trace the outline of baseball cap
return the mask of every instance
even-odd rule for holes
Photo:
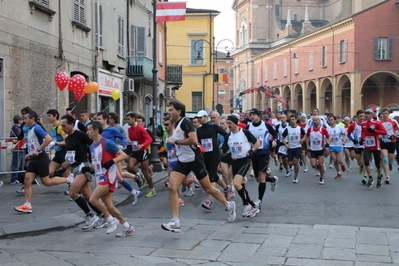
[[[365,113],[374,113],[372,109],[370,108],[368,109],[367,110],[366,108]]]
[[[301,117],[305,117],[306,119],[307,116],[304,112],[303,114],[302,112]]]
[[[250,114],[254,114],[260,116],[261,114],[259,110],[255,108],[253,108],[250,110]]]
[[[371,108],[373,112],[376,112],[377,111],[376,107],[372,107],[374,108]]]
[[[207,112],[204,110],[200,110],[195,117],[198,117],[199,118],[204,116],[208,116]]]

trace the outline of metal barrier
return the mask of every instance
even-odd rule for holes
[[[18,139],[16,137],[12,137],[6,138],[2,137],[1,139],[0,137],[0,175],[6,174],[19,173],[23,173],[25,172],[24,168],[25,164],[25,153],[23,149],[23,144],[19,142],[18,142],[14,145],[13,141]],[[17,162],[23,161],[22,170],[12,170],[12,164],[13,160],[19,161]]]

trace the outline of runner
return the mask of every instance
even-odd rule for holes
[[[222,203],[228,213],[228,221],[233,222],[236,216],[235,209],[235,202],[226,200],[222,192],[212,186],[204,164],[204,160],[202,155],[198,146],[198,139],[196,135],[195,129],[190,120],[185,117],[185,105],[175,99],[169,103],[169,107],[168,111],[173,121],[176,121],[174,130],[173,137],[168,138],[168,142],[176,145],[176,154],[179,160],[170,175],[169,192],[169,202],[172,213],[172,219],[167,223],[162,224],[162,229],[173,232],[181,232],[181,227],[179,217],[178,197],[179,198],[178,188],[192,170],[199,181],[204,191],[210,194]]]
[[[363,143],[360,143],[360,141],[362,133],[362,128],[361,124],[363,123],[365,116],[365,114],[363,110],[358,110],[356,116],[355,120],[350,125],[347,130],[347,135],[349,139],[353,142],[354,146],[355,157],[357,161],[359,168],[359,174],[362,175],[363,173],[366,174],[364,170],[364,166],[363,151],[364,150]],[[363,186],[367,184],[367,178],[365,174],[361,182],[362,182]]]
[[[281,114],[280,119],[281,119],[281,123],[276,126],[276,130],[278,133],[278,145],[277,147],[278,155],[280,162],[280,166],[278,170],[283,171],[283,166],[286,171],[285,177],[289,177],[291,175],[290,171],[290,167],[288,166],[287,153],[286,147],[283,145],[282,140],[282,134],[286,129],[289,125],[287,122],[287,117],[285,114]]]
[[[308,172],[307,159],[306,160],[307,154],[307,147],[306,142],[302,142],[301,147],[302,148],[301,153],[301,161],[303,165],[306,168],[302,171],[306,173]],[[299,120],[298,125],[300,127],[305,131],[306,134],[307,130],[307,115],[304,113],[302,113]]]
[[[343,174],[340,172],[340,168],[344,173],[346,170],[346,168],[343,162],[342,156],[343,152],[343,143],[346,143],[347,135],[346,130],[342,127],[337,125],[337,119],[334,115],[330,115],[328,119],[330,127],[327,129],[331,137],[330,147],[330,155],[334,164],[334,166],[337,172],[335,179],[341,179],[342,175]]]
[[[396,137],[398,134],[398,126],[397,122],[389,118],[390,111],[386,108],[381,110],[382,117],[381,122],[388,134],[386,135],[381,135],[381,152],[383,165],[383,169],[386,176],[385,184],[390,184],[390,171],[392,171],[392,165],[394,160],[396,143]]]
[[[354,144],[350,139],[348,135],[348,133],[346,133],[347,135],[346,142],[345,140],[344,147],[345,161],[347,165],[347,170],[348,172],[352,172],[351,162],[355,157]],[[344,121],[344,128],[346,132],[347,132],[350,125],[351,125],[351,121],[350,117],[346,116],[343,121]]]

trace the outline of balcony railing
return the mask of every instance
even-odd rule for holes
[[[126,57],[127,61],[127,67],[126,74],[127,76],[140,77],[151,79],[153,75],[152,71],[153,67],[153,59],[149,58],[145,56],[137,55],[139,56],[128,56]]]
[[[182,84],[182,65],[168,65],[166,71],[166,80],[167,84]]]

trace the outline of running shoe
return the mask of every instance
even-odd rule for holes
[[[137,190],[131,194],[133,199],[132,204],[132,206],[136,206],[138,204],[139,200],[139,199],[142,195],[142,192],[141,191],[137,191]]]
[[[136,179],[135,180],[140,190],[143,186],[143,183],[141,178],[139,174],[136,174]]]
[[[377,182],[376,186],[377,188],[381,188],[382,186],[382,179],[381,178],[377,178]]]
[[[212,201],[208,200],[202,204],[201,207],[206,210],[208,211],[212,211],[213,210],[212,205],[213,205]]]
[[[23,195],[25,192],[24,186],[22,187],[18,190],[15,192],[18,194]]]
[[[361,182],[362,182],[363,185],[366,185],[368,180],[367,181],[367,177],[364,176]]]
[[[250,176],[253,177],[254,177],[254,172],[253,168],[250,172]]]
[[[319,180],[319,184],[322,185],[324,185],[324,178],[320,178]]]
[[[181,191],[182,193],[186,192],[187,188],[188,187],[182,184]]]
[[[253,208],[252,205],[248,204],[249,205],[244,205],[242,213],[243,218],[244,217],[249,217],[251,212]]]
[[[341,179],[341,175],[342,177],[341,173],[337,173],[336,177],[334,178],[337,179]]]
[[[298,183],[298,179],[299,178],[295,177],[294,176],[293,183]]]
[[[302,171],[306,173],[308,172],[308,167],[306,166],[304,170]]]
[[[368,179],[367,186],[368,188],[372,187],[372,186],[374,182],[372,177],[369,177]]]
[[[194,190],[191,188],[189,188],[185,195],[185,197],[192,197],[194,194]]]
[[[74,180],[74,175],[72,174],[70,174],[66,179],[68,185],[71,185]]]
[[[271,169],[269,168],[267,168],[266,174],[269,175],[271,175]]]
[[[290,170],[289,172],[288,170],[285,175],[285,177],[289,177],[291,174]]]
[[[294,166],[293,164],[290,168],[290,171],[294,171]]]
[[[11,185],[22,185],[22,183],[21,183],[17,180],[13,181],[12,180]],[[3,181],[0,181],[0,188],[3,184]]]
[[[260,199],[256,199],[254,202],[254,204],[258,205],[259,210],[261,210],[262,201]]]
[[[273,160],[275,160],[275,166],[278,167],[279,166],[279,162],[278,162],[277,158]],[[398,169],[399,171],[399,166]],[[282,170],[282,169],[281,168],[281,170]]]
[[[350,165],[348,168],[348,172],[352,172],[352,169]]]
[[[235,212],[236,206],[234,201],[230,201],[229,200],[228,205],[225,209],[225,211],[227,211],[229,215],[228,218],[228,222],[233,222],[235,220],[236,216],[236,210]]]
[[[124,237],[128,235],[132,235],[135,230],[135,228],[131,225],[127,228],[123,227],[123,228],[122,232],[118,233],[116,233],[116,237]]]
[[[272,182],[271,187],[271,191],[275,191],[275,190],[277,187],[277,185],[279,178],[278,176],[274,176],[274,182]]]
[[[230,198],[231,199],[235,198],[235,189],[233,183],[232,185],[230,185],[231,189],[230,192],[230,196],[229,194]]]
[[[141,178],[141,185],[139,189],[140,189],[141,191],[142,187],[143,189],[146,184],[146,180],[140,173],[139,177]]]
[[[362,175],[363,173],[363,166],[360,166],[359,169],[359,174]]]
[[[100,218],[92,213],[88,213],[90,214],[86,215],[85,222],[83,226],[82,227],[83,230],[86,230],[92,227],[99,219]]]
[[[18,212],[28,213],[32,213],[32,207],[25,204],[22,205],[17,207],[14,207],[14,210]]]
[[[283,169],[282,164],[280,164],[279,169],[281,172]]]
[[[179,207],[184,206],[184,200],[180,198],[178,199]]]
[[[316,175],[316,176],[320,176],[320,171],[318,171]]]
[[[118,221],[115,217],[114,220],[108,223],[107,227],[108,229],[106,230],[106,234],[109,234],[113,232],[117,229],[117,225],[119,224],[119,219]]]
[[[195,188],[200,189],[202,189],[201,185],[196,177],[194,180]]]
[[[106,223],[108,223],[106,218],[105,217],[101,215],[102,216],[97,217],[99,218],[95,224],[94,224],[93,228],[97,229],[102,228],[108,224]]]
[[[156,191],[154,189],[150,189],[150,190],[145,196],[146,198],[150,198],[156,196]]]
[[[256,213],[257,215],[260,211],[259,207],[256,203],[254,208],[253,206],[250,212],[248,217],[252,218],[256,216]]]
[[[333,165],[331,164],[329,164],[329,168],[332,169],[333,167]]]
[[[2,187],[4,183],[3,181],[0,181],[0,187]]]
[[[346,168],[344,164],[341,164],[341,168],[342,172],[345,172],[346,170]]]
[[[176,233],[180,233],[181,231],[181,226],[178,219],[171,219],[169,223],[165,223],[161,225],[161,228],[167,231],[173,232]]]
[[[224,193],[224,197],[225,195],[226,200],[230,200],[230,193],[231,187],[228,185],[227,185],[225,190],[223,191]]]
[[[390,184],[390,178],[388,175],[385,180],[385,184]]]

